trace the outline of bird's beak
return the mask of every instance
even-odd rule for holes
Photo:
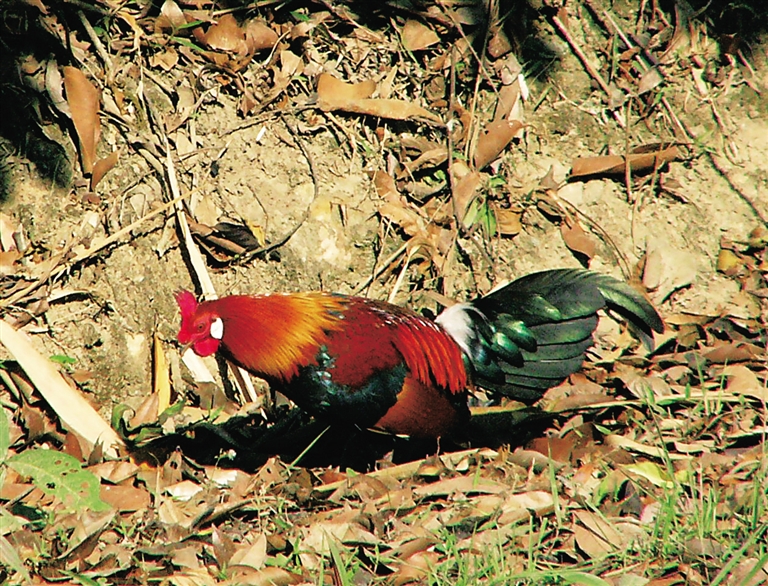
[[[180,345],[180,355],[184,355],[188,350],[190,350],[194,342],[195,341],[190,341],[185,344]]]

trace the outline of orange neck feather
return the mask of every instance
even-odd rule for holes
[[[212,311],[222,318],[224,326],[223,346],[233,360],[248,370],[268,378],[288,380],[297,374],[298,368],[313,362],[320,346],[327,344],[327,333],[343,326],[342,314],[346,304],[342,297],[321,293],[299,293],[297,294],[250,296],[230,296],[210,303]]]

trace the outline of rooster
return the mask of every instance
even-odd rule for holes
[[[436,438],[449,433],[468,419],[468,395],[477,387],[530,404],[581,367],[598,321],[597,311],[608,307],[626,318],[644,340],[663,329],[663,322],[651,304],[630,286],[611,277],[581,269],[557,269],[529,274],[483,297],[447,308],[433,321],[403,307],[376,300],[323,292],[224,297],[218,300],[198,302],[193,294],[184,290],[175,295],[182,315],[178,342],[203,357],[216,353],[263,379],[312,415],[332,423],[352,424],[420,438]]]

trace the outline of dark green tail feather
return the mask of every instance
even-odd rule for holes
[[[475,382],[480,386],[522,401],[535,401],[549,388],[558,384],[581,367],[587,350],[593,343],[592,335],[597,325],[597,311],[607,308],[621,315],[635,328],[644,344],[652,344],[652,331],[663,332],[663,321],[651,304],[638,292],[627,284],[608,276],[581,269],[559,269],[529,274],[496,291],[471,303],[475,311],[468,311],[474,339],[467,341],[468,351],[467,360],[474,373]]]

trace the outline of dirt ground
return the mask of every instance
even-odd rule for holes
[[[210,83],[194,117],[194,146],[187,127],[172,134],[180,180],[192,192],[191,207],[198,222],[212,225],[224,218],[262,228],[268,241],[276,241],[301,222],[299,229],[278,251],[280,260],[255,259],[244,265],[209,265],[218,294],[321,289],[387,298],[401,266],[365,286],[376,267],[403,243],[402,234],[377,216],[379,201],[370,173],[386,164],[366,139],[370,122],[353,115],[318,116],[310,110],[288,118],[298,129],[297,136],[276,116],[252,125],[243,124],[236,97]],[[717,65],[731,78],[702,94],[690,71],[676,71],[670,79],[669,104],[696,142],[688,145],[690,154],[629,191],[619,178],[597,178],[563,183],[556,195],[578,211],[599,247],[588,266],[620,276],[617,252],[633,266],[646,258],[645,282],[662,313],[725,314],[757,318],[765,309],[756,297],[743,294],[739,283],[716,270],[723,240],[743,242],[768,219],[768,67],[765,42],[754,41],[747,52],[751,73],[738,58]],[[396,302],[438,308],[420,292],[442,285],[444,293],[460,298],[480,293],[506,280],[538,269],[579,265],[579,259],[564,245],[558,223],[537,204],[536,188],[551,170],[556,181],[563,182],[574,157],[619,152],[625,146],[681,139],[658,113],[623,130],[607,112],[594,84],[568,46],[542,17],[532,22],[537,37],[554,56],[547,68],[526,79],[531,92],[525,106],[526,132],[503,153],[509,200],[524,207],[522,232],[512,238],[494,238],[480,247],[472,237],[458,240],[462,254],[437,281],[410,267],[397,291]],[[119,401],[136,407],[151,389],[151,341],[156,327],[164,340],[173,341],[179,320],[173,291],[195,287],[175,231],[175,220],[169,216],[148,221],[110,250],[73,269],[46,289],[52,305],[29,330],[44,353],[75,358],[74,369],[105,415]],[[119,151],[120,159],[89,201],[82,186],[61,188],[39,177],[21,149],[9,156],[11,195],[1,204],[3,213],[20,221],[30,241],[43,255],[67,245],[75,250],[128,224],[168,199],[158,176],[105,115],[99,152]],[[157,83],[158,73],[141,79],[158,112],[171,113],[175,107]],[[573,6],[571,26],[585,45],[597,38],[580,8]],[[115,73],[115,83],[128,93],[137,83],[137,71],[127,64]],[[165,84],[178,86],[189,82],[183,71],[175,70],[161,76]],[[315,177],[296,140],[301,140],[313,158]],[[711,47],[701,46],[700,58],[712,61]],[[70,161],[77,159],[70,140]]]
[[[597,584],[758,586],[768,577],[768,443],[768,361],[768,11],[763,0],[569,0],[403,2],[228,0],[17,0],[0,6],[0,333],[0,389],[0,583],[48,583],[68,581],[137,584]],[[582,369],[530,408],[502,399],[487,409],[480,389],[470,399],[473,415],[459,436],[428,442],[316,421],[297,410],[242,408],[222,395],[233,386],[211,356],[204,361],[219,380],[202,384],[179,354],[177,291],[205,292],[206,273],[218,295],[325,290],[391,300],[434,317],[445,298],[468,299],[535,270],[580,265],[627,280],[651,298],[668,326],[650,351],[612,319],[602,319]],[[12,328],[28,333],[41,359]]]

